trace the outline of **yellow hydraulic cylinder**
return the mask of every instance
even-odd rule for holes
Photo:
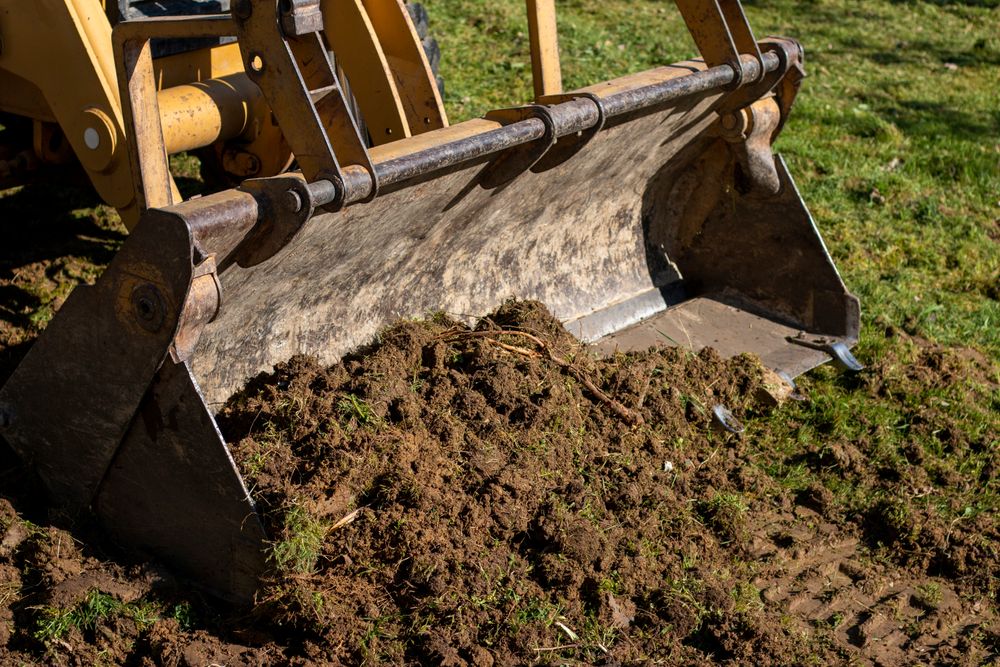
[[[158,95],[158,100],[165,145],[168,155],[212,145],[215,141],[231,139],[253,133],[254,106],[262,102],[260,90],[242,72],[216,79],[181,85],[161,90]]]

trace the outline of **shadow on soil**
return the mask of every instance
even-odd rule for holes
[[[28,185],[13,194],[0,198],[0,232],[6,241],[0,251],[0,280],[10,280],[19,269],[33,263],[48,261],[70,255],[102,266],[109,261],[126,235],[122,232],[108,228],[107,224],[102,225],[92,210],[88,216],[75,213],[79,209],[96,207],[101,203],[91,190],[54,183]]]

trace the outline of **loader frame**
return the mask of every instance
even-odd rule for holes
[[[214,419],[215,411],[249,378],[297,352],[313,352],[329,363],[368,340],[390,321],[441,308],[474,317],[513,295],[544,300],[573,331],[608,353],[666,342],[698,348],[711,345],[730,355],[747,349],[790,378],[831,359],[854,365],[848,349],[858,339],[859,305],[843,284],[782,160],[770,152],[804,78],[801,46],[786,38],[755,39],[737,0],[677,3],[703,57],[571,91],[561,90],[552,2],[529,2],[536,100],[451,127],[441,115],[438,127],[369,149],[320,36],[330,5],[314,0],[241,0],[225,15],[130,21],[114,28],[122,119],[139,222],[96,285],[77,289],[0,392],[0,428],[5,439],[38,471],[54,499],[71,512],[93,510],[109,534],[123,545],[148,551],[225,597],[248,602],[266,569],[266,533]],[[245,181],[237,188],[182,202],[174,194],[151,39],[236,36],[242,65],[298,161],[299,171]]]
[[[117,71],[112,22],[100,0],[0,0],[0,110],[34,120],[33,153],[43,161],[60,162],[70,159],[65,150],[52,150],[65,138],[103,201],[117,208],[128,229],[133,228],[145,207],[138,198],[145,189],[131,168],[128,145],[136,136],[123,114]],[[211,150],[227,176],[236,182],[248,178],[278,175],[289,168],[293,156],[259,91],[245,73],[238,44],[230,43],[151,59],[152,73],[139,104],[154,100],[159,111],[162,149],[168,155],[204,148]],[[326,0],[320,9],[337,20],[326,20],[325,46],[339,53],[337,67],[352,80],[351,95],[364,112],[373,146],[447,126],[447,119],[437,85],[405,6],[398,0]],[[136,22],[153,37],[167,32],[180,39],[188,36],[190,30],[168,18]],[[171,201],[181,200],[173,179],[162,179],[156,186],[169,188]]]

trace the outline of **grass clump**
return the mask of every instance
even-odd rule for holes
[[[281,539],[273,544],[271,550],[271,559],[276,569],[283,574],[311,574],[315,571],[321,552],[323,543],[330,529],[330,524],[317,518],[300,504],[294,503],[285,514]]]
[[[738,493],[726,492],[716,492],[709,500],[700,502],[698,506],[699,513],[705,522],[716,534],[720,539],[727,543],[741,540],[744,536],[746,531],[748,507]]]
[[[927,582],[916,587],[914,598],[914,602],[927,611],[932,611],[937,609],[941,606],[943,599],[942,587],[937,582]]]
[[[43,607],[33,634],[34,638],[46,644],[61,639],[73,628],[85,632],[94,630],[103,622],[116,618],[126,618],[132,620],[140,630],[147,628],[159,619],[156,606],[149,602],[141,601],[126,603],[107,593],[95,588],[90,590],[84,599],[68,608],[50,607]]]
[[[354,423],[362,427],[373,428],[378,428],[381,424],[381,418],[366,401],[352,393],[348,393],[337,403],[338,411],[346,424]]]
[[[198,615],[193,605],[188,601],[182,601],[174,606],[171,611],[170,617],[177,621],[178,625],[182,630],[189,631],[195,628],[198,622]]]
[[[760,590],[750,582],[739,582],[731,592],[734,603],[734,610],[738,613],[751,614],[760,612],[764,608],[764,604],[761,598]]]

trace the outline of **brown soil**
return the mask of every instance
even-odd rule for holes
[[[0,664],[355,664],[376,662],[447,665],[612,664],[981,664],[998,658],[997,595],[1000,567],[995,519],[987,512],[948,524],[917,498],[930,485],[970,483],[965,472],[919,465],[917,450],[901,462],[881,463],[877,438],[829,439],[782,454],[769,428],[765,373],[755,359],[663,349],[597,361],[536,303],[510,303],[472,329],[444,319],[396,324],[371,347],[327,370],[299,357],[252,381],[219,418],[274,537],[273,572],[257,606],[248,613],[227,609],[193,594],[152,565],[119,565],[78,525],[72,534],[51,525],[23,472],[11,461],[0,462],[0,524]],[[994,366],[974,353],[912,341],[917,359],[904,365],[889,356],[855,382],[856,393],[904,399],[917,386],[956,387],[972,378],[996,388]],[[767,471],[797,465],[818,479],[833,475],[868,491],[876,501],[863,505],[817,481],[798,489]],[[971,435],[953,426],[946,439],[955,452],[980,452],[996,444],[998,428]],[[717,404],[751,425],[742,436],[726,432],[711,417]],[[920,404],[915,428],[948,429],[948,414]],[[46,633],[66,609],[74,613],[65,633]]]

